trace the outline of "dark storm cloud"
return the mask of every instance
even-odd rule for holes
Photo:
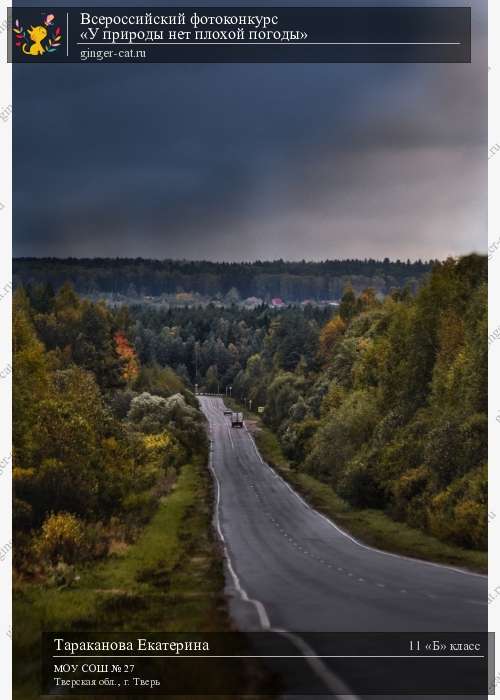
[[[15,255],[117,255],[224,259],[358,257],[440,257],[486,247],[485,197],[486,187],[486,55],[484,9],[474,9],[473,64],[469,65],[165,65],[134,66],[90,65],[15,67],[15,245]]]

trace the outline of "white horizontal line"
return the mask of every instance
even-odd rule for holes
[[[249,658],[253,659],[266,658],[282,658],[286,659],[301,658],[335,659],[342,658],[365,658],[369,659],[374,658],[408,658],[417,659],[421,658],[430,659],[466,659],[464,658],[478,659],[487,658],[483,655],[454,655],[450,656],[446,655],[198,655],[178,655],[175,654],[171,655],[85,655],[56,655],[51,658],[108,658],[161,659],[167,658],[172,659],[188,658],[193,659],[213,658],[220,659],[238,659]]]
[[[201,41],[197,42],[116,42],[112,43],[106,42],[77,42],[77,45],[130,46],[141,46],[176,45],[180,46],[184,45],[211,46],[217,45],[236,46],[256,45],[257,46],[352,46],[461,46],[463,42],[208,42]]]

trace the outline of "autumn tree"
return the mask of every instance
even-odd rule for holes
[[[122,362],[122,375],[124,380],[128,383],[132,382],[139,376],[139,361],[136,353],[123,331],[117,331],[114,335],[117,353]]]
[[[346,324],[342,317],[336,314],[321,330],[319,340],[319,351],[322,362],[325,363],[331,360],[333,350],[336,344],[342,337],[346,329]]]

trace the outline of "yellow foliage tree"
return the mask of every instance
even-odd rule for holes
[[[335,316],[324,326],[320,334],[320,354],[321,360],[325,363],[331,360],[333,351],[336,344],[343,336],[346,328],[346,324],[340,316]]]

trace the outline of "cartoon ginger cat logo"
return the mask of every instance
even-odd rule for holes
[[[45,51],[41,43],[47,36],[47,31],[45,27],[37,26],[28,30],[27,31],[29,37],[33,43],[27,51],[27,45],[25,42],[22,47],[23,53],[36,56],[38,55],[42,55]]]
[[[62,34],[59,26],[54,27],[55,14],[49,14],[44,18],[43,23],[24,30],[17,18],[12,29],[15,35],[15,44],[25,55],[38,57],[46,53],[54,53],[61,45]]]

